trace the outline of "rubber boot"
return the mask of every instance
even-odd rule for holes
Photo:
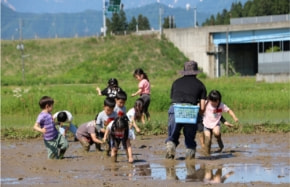
[[[205,156],[209,156],[210,155],[211,147],[211,141],[210,137],[206,137],[205,135],[205,141],[204,154]]]
[[[60,150],[59,153],[59,159],[63,159],[64,157],[64,155],[66,151],[64,148],[64,150]]]
[[[219,147],[219,149],[215,152],[219,153],[222,152],[222,151],[224,147],[223,140],[222,142],[221,135],[217,135],[219,136],[216,136]]]
[[[186,149],[186,155],[185,159],[188,160],[194,159],[195,157],[195,150],[193,149]]]
[[[174,143],[172,141],[168,141],[166,144],[166,157],[165,155],[166,159],[174,159],[175,155],[175,151],[176,147]]]

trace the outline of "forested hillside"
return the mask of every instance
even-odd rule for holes
[[[211,15],[211,17],[207,19],[206,20],[203,25],[225,25],[230,23],[230,18],[250,17],[259,16],[278,15],[285,14],[289,14],[290,1],[288,0],[248,0],[243,6],[240,2],[236,3],[233,3],[230,10],[229,11],[225,9],[222,12],[215,15]]]

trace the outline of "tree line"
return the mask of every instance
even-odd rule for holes
[[[216,16],[212,15],[202,24],[203,26],[212,25],[225,25],[230,24],[230,18],[252,17],[259,16],[278,15],[285,14],[289,14],[290,1],[288,0],[248,0],[243,6],[241,2],[233,3],[231,7],[230,11],[229,11],[225,9],[220,13],[219,12]]]
[[[118,12],[114,12],[111,18],[112,19],[106,18],[107,32],[108,33],[120,34],[124,34],[124,32],[135,32],[139,30],[150,30],[150,24],[148,18],[140,14],[138,15],[137,20],[134,15],[129,23],[127,21],[126,15],[123,9],[119,9],[121,10],[117,13]]]

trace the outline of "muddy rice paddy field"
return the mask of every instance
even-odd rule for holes
[[[102,152],[97,152],[93,146],[89,153],[82,153],[80,142],[69,141],[70,146],[63,160],[48,160],[46,150],[42,139],[24,140],[1,140],[1,186],[103,186],[107,187],[114,186],[146,186],[150,187],[161,186],[207,186],[213,184],[221,186],[290,186],[290,133],[284,134],[253,134],[249,135],[241,134],[225,134],[222,136],[225,146],[223,152],[219,154],[214,153],[211,157],[204,157],[201,153],[200,146],[197,147],[196,159],[189,161],[184,160],[184,140],[182,136],[181,143],[177,148],[177,154],[175,160],[165,160],[165,136],[138,136],[136,140],[132,141],[134,160],[133,164],[128,163],[124,150],[120,149],[117,163],[112,163],[110,159]],[[218,147],[214,139],[212,146],[212,150]]]

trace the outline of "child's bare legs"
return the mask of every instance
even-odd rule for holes
[[[126,146],[127,144],[126,154],[127,152],[128,161],[129,163],[133,163],[134,160],[133,159],[132,149],[130,141],[130,139],[127,139]]]
[[[200,143],[202,150],[205,146],[205,137],[203,132],[199,132],[197,133]]]
[[[204,130],[204,137],[205,143],[204,141],[205,145],[204,148],[205,152],[205,156],[211,155],[210,154],[211,148],[211,144],[212,134],[211,130]]]
[[[217,140],[219,147],[219,149],[215,152],[221,152],[222,151],[224,147],[221,137],[220,126],[218,125],[219,126],[214,127],[213,132],[214,135]]]
[[[117,162],[117,155],[118,149],[116,147],[112,147],[111,150],[111,158],[113,162]]]

